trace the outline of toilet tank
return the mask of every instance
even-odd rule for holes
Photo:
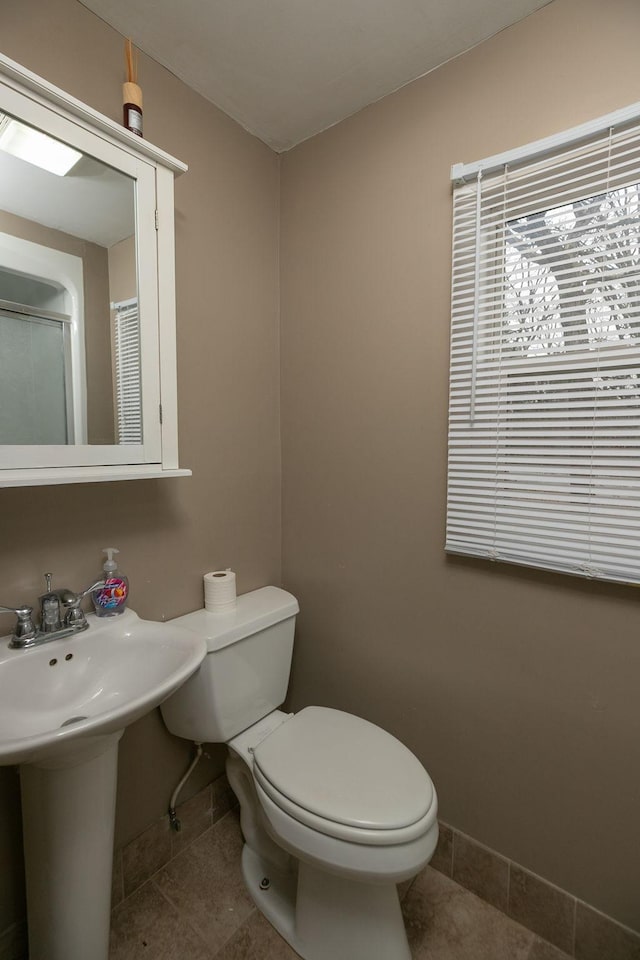
[[[208,650],[199,670],[160,706],[166,726],[173,734],[198,742],[226,742],[281,705],[287,693],[293,647],[295,620],[299,607],[296,598],[280,588],[269,586],[239,596],[235,606],[228,612],[214,612],[201,609],[177,618],[173,622],[205,638]]]

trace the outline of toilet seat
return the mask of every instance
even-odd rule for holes
[[[424,835],[434,823],[437,811],[435,790],[427,772],[413,754],[392,735],[365,720],[337,710],[321,707],[307,707],[281,724],[253,749],[253,772],[257,784],[279,809],[301,823],[327,836],[356,843],[385,846],[410,842]]]

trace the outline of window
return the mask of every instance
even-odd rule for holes
[[[640,127],[636,122],[619,125],[528,159],[520,155],[505,163],[479,165],[473,180],[454,188],[454,214],[447,550],[603,579],[640,583]]]

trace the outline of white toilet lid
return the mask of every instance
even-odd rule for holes
[[[428,774],[416,757],[396,738],[370,722],[337,710],[321,707],[307,707],[282,724],[254,749],[254,763],[262,775],[282,794],[298,806],[326,820],[365,829],[393,830],[409,826],[423,818],[432,806],[434,791]]]

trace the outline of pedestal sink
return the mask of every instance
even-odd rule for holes
[[[30,960],[108,960],[110,906],[118,743],[126,727],[162,702],[196,670],[207,652],[205,642],[197,635],[172,625],[141,620],[131,609],[114,618],[89,617],[88,631],[27,650],[11,650],[6,637],[0,641],[0,765],[20,764],[22,798]]]

